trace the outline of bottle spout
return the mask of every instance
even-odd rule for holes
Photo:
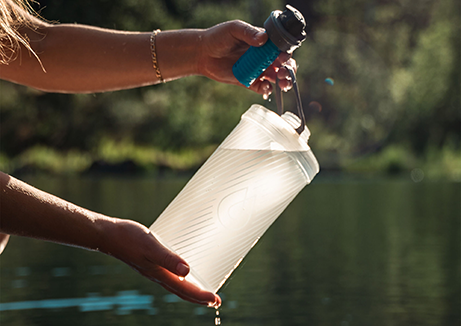
[[[300,127],[302,123],[300,118],[296,115],[290,111],[286,111],[281,117],[294,129],[296,130]],[[306,124],[303,131],[299,134],[301,140],[307,143],[311,134],[310,130],[308,128]]]

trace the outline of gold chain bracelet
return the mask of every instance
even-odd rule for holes
[[[157,34],[162,30],[158,29],[153,31],[150,38],[151,48],[152,59],[153,67],[155,71],[156,76],[161,82],[165,82],[162,76],[158,63],[156,49],[156,38]]]

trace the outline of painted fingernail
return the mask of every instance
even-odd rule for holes
[[[177,267],[176,268],[178,275],[185,276],[189,273],[189,267],[186,265],[182,263],[178,263]]]

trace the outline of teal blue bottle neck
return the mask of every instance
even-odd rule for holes
[[[248,87],[272,64],[281,52],[275,44],[269,39],[262,47],[250,47],[234,65],[232,69],[234,75],[239,82],[245,86]]]

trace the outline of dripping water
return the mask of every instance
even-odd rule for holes
[[[216,310],[215,325],[221,325],[221,320],[219,311],[219,307],[215,307]]]

